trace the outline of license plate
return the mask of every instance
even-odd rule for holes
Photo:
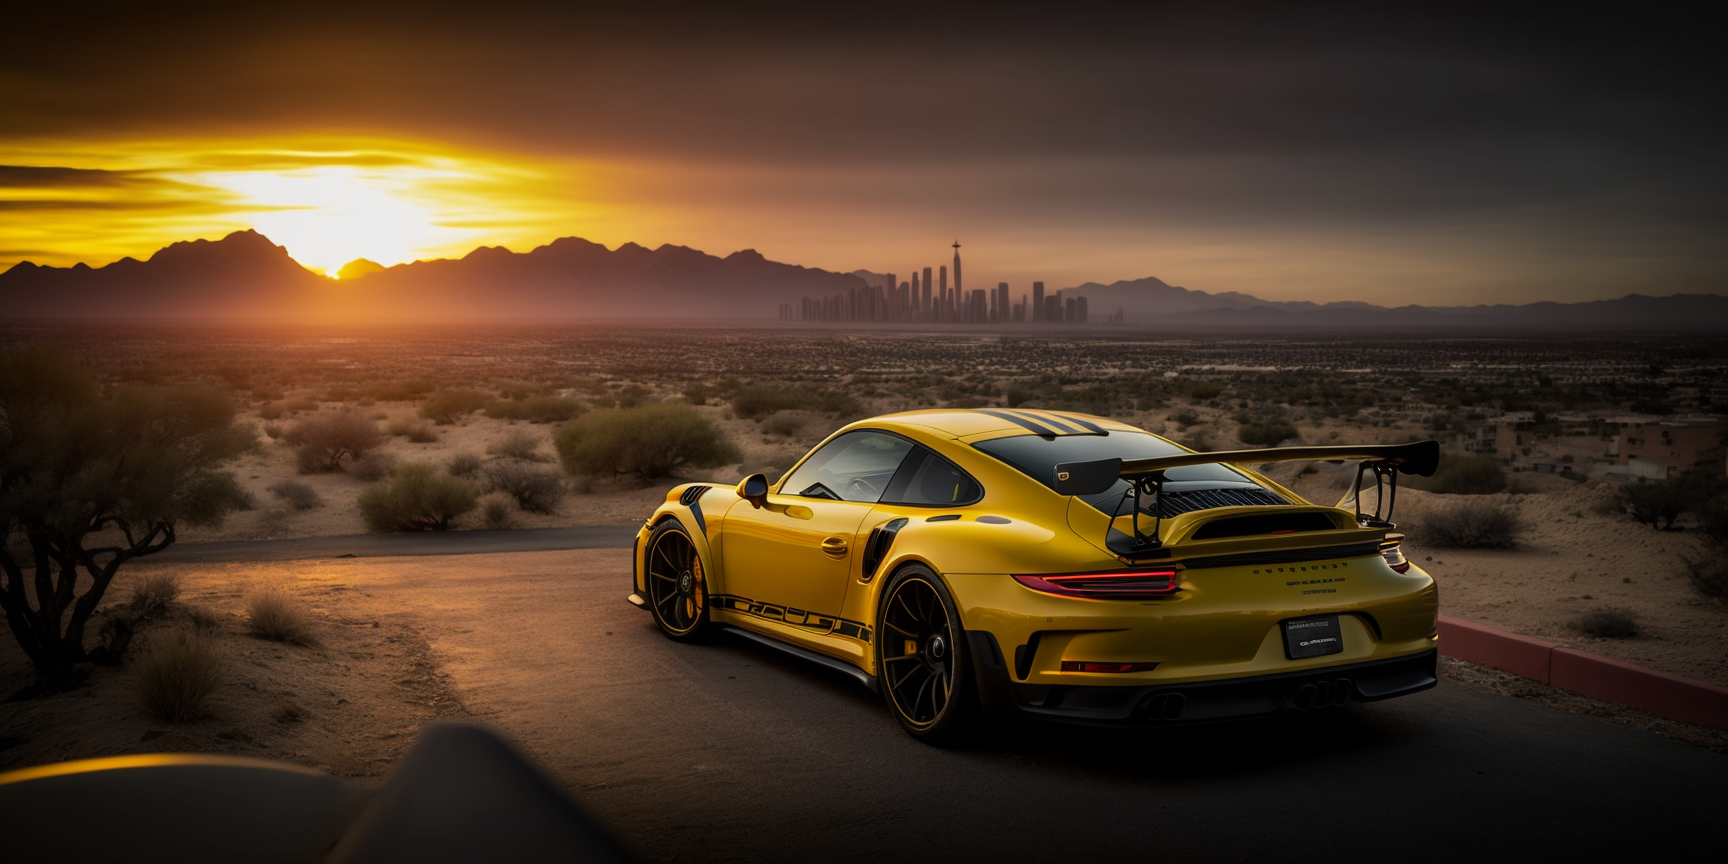
[[[1287,620],[1282,623],[1287,657],[1292,660],[1309,658],[1340,653],[1344,650],[1338,614],[1315,617]]]

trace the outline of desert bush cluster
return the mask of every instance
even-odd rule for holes
[[[738,390],[730,401],[735,415],[746,419],[757,420],[779,411],[799,410],[838,415],[855,414],[861,410],[857,400],[850,394],[840,390],[802,386],[774,386],[752,385]]]
[[[296,466],[304,474],[341,470],[344,461],[359,459],[385,441],[375,422],[356,411],[346,410],[319,414],[306,418],[289,427],[282,440],[295,448]]]
[[[362,516],[369,530],[381,533],[404,531],[450,530],[455,519],[478,507],[478,494],[473,484],[466,479],[436,470],[428,464],[419,462],[403,462],[397,466],[392,475],[362,492],[357,502]]]
[[[568,491],[564,477],[554,469],[516,460],[502,460],[488,466],[484,470],[486,488],[488,492],[502,493],[517,504],[523,511],[545,514],[553,513]]]
[[[1411,477],[1404,481],[1412,487],[1441,494],[1484,495],[1497,493],[1506,490],[1506,474],[1500,464],[1490,457],[1478,454],[1455,452],[1446,452],[1442,457],[1434,475],[1428,478]]]
[[[586,414],[559,429],[553,439],[564,468],[572,474],[608,475],[633,475],[645,483],[663,478],[682,468],[707,468],[734,463],[742,458],[739,450],[720,429],[685,403],[665,402],[630,408],[601,409]]]
[[[1462,501],[1449,504],[1425,514],[1417,527],[1418,535],[1425,545],[1449,548],[1510,549],[1517,545],[1522,523],[1516,512],[1505,504]]]

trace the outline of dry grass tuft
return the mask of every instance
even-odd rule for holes
[[[514,500],[508,494],[497,492],[483,497],[480,502],[482,519],[485,528],[489,530],[504,530],[514,527]]]
[[[161,573],[145,577],[132,590],[129,605],[138,619],[148,618],[161,611],[177,600],[181,592],[178,576],[170,573]]]
[[[164,722],[177,724],[203,717],[205,703],[226,672],[226,659],[210,634],[196,628],[178,628],[157,635],[135,666],[137,694],[147,711]]]
[[[311,631],[310,617],[300,602],[275,587],[256,590],[247,599],[248,632],[259,638],[302,645],[316,645],[317,640]]]

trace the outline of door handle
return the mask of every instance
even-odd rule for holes
[[[848,542],[844,537],[838,536],[832,536],[826,538],[821,541],[821,549],[826,554],[837,557],[841,557],[847,554],[848,548]]]

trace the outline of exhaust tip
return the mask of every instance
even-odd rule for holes
[[[1332,699],[1334,705],[1341,706],[1351,701],[1354,689],[1352,680],[1346,678],[1341,678],[1332,682]]]
[[[1166,720],[1176,720],[1180,718],[1186,707],[1186,700],[1184,695],[1180,693],[1172,693],[1164,697],[1159,705],[1159,715]]]
[[[1297,691],[1293,700],[1294,707],[1298,710],[1308,710],[1314,706],[1318,693],[1317,688],[1312,684],[1304,684]]]

